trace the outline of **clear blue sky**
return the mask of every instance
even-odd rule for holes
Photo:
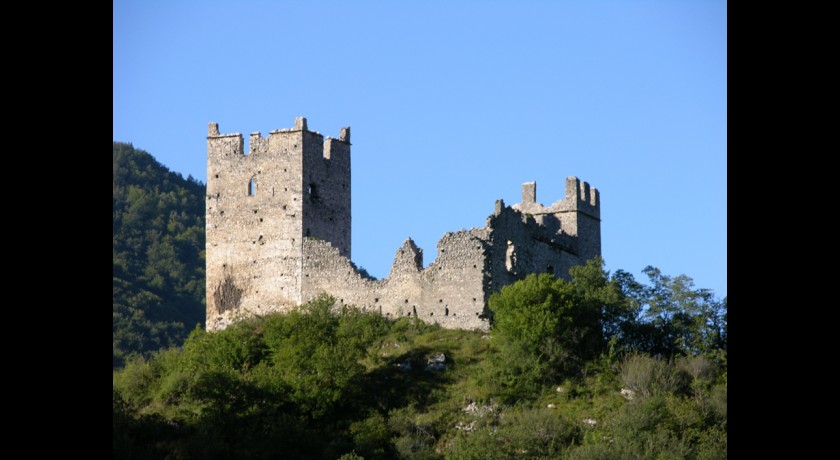
[[[424,249],[426,265],[435,258],[437,240],[447,231],[483,226],[497,199],[517,204],[522,182],[537,180],[537,200],[546,206],[563,197],[565,176],[575,175],[602,191],[602,252],[609,270],[624,269],[645,280],[639,271],[650,264],[671,275],[686,274],[721,297],[726,296],[727,252],[727,65],[726,3],[722,1],[460,1],[386,2],[134,1],[114,0],[113,136],[147,151],[172,170],[206,182],[206,139],[208,122],[218,122],[222,133],[268,131],[292,126],[295,116],[307,116],[309,128],[336,137],[342,126],[352,127],[352,251],[354,261],[377,277],[387,276],[395,251],[409,235]]]

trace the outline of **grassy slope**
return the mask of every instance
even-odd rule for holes
[[[585,375],[544,385],[540,393],[516,400],[504,400],[493,377],[494,349],[491,335],[475,331],[449,330],[420,324],[404,318],[387,326],[387,332],[371,341],[360,362],[364,368],[348,393],[324,417],[311,419],[290,406],[264,419],[258,406],[238,412],[226,405],[229,418],[208,422],[207,398],[201,404],[170,391],[191,371],[183,360],[171,366],[180,370],[137,379],[144,366],[130,365],[126,371],[115,373],[115,386],[123,391],[139,413],[168,420],[167,424],[186,428],[170,437],[157,435],[164,452],[196,450],[195,444],[207,447],[194,433],[210,425],[243,426],[246,422],[256,428],[246,428],[248,437],[256,429],[291,416],[294,421],[276,431],[301,430],[287,439],[270,431],[264,436],[277,436],[269,454],[254,440],[241,439],[243,434],[230,433],[230,442],[182,458],[234,454],[242,458],[267,458],[273,454],[289,458],[334,458],[353,452],[366,458],[634,458],[663,456],[669,458],[725,458],[725,375],[715,390],[684,394],[669,392],[630,401],[621,396],[622,383],[617,363],[593,364]],[[244,392],[242,385],[257,382],[259,366],[251,364],[238,374],[243,378],[223,400]],[[248,343],[249,331],[260,330],[259,322],[231,334],[227,342]],[[444,352],[447,366],[443,371],[426,370],[428,358]],[[144,382],[146,395],[155,395],[141,403],[130,398],[139,380]],[[184,351],[175,349],[151,360],[152,368],[166,368],[164,361]],[[289,391],[279,389],[273,398],[284,397]],[[187,394],[194,390],[183,388],[178,391]],[[246,452],[244,444],[256,450]]]

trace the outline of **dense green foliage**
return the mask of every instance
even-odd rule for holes
[[[151,155],[128,144],[114,142],[113,151],[113,356],[115,368],[122,365],[127,357],[137,353],[147,357],[155,350],[181,344],[193,327],[204,322],[204,247],[205,243],[204,220],[204,185],[190,177],[186,179],[158,163]]]
[[[292,312],[245,320],[213,334],[196,327],[182,346],[159,352],[149,359],[133,358],[123,369],[114,372],[114,458],[456,459],[559,458],[582,459],[680,458],[699,459],[726,458],[726,305],[703,290],[693,290],[689,277],[668,278],[654,269],[647,270],[652,285],[640,284],[624,271],[609,277],[598,260],[573,270],[571,282],[545,275],[531,276],[494,294],[489,303],[494,315],[491,333],[442,329],[405,316],[395,321],[351,308],[332,309],[333,300],[325,297]],[[446,357],[443,371],[428,368],[429,359],[442,354]]]
[[[650,285],[638,283],[631,274],[618,269],[613,279],[619,286],[626,302],[623,311],[608,320],[613,334],[620,339],[623,350],[634,350],[664,356],[705,354],[713,350],[727,350],[727,299],[718,300],[709,289],[694,289],[693,279],[685,275],[674,277],[663,275],[659,269],[648,266],[642,271],[649,277]]]
[[[489,306],[494,315],[493,338],[499,352],[493,356],[498,381],[510,390],[507,395],[515,399],[544,385],[580,371],[586,363],[605,351],[607,345],[602,324],[613,311],[623,309],[624,301],[617,283],[609,281],[601,270],[599,259],[586,266],[572,268],[571,283],[548,274],[529,276],[517,283],[503,287],[500,293],[490,297]]]

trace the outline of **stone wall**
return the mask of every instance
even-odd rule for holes
[[[439,257],[423,270],[422,252],[410,238],[398,250],[389,276],[382,280],[374,280],[362,276],[353,264],[328,242],[309,238],[304,240],[303,283],[303,302],[308,301],[323,293],[328,293],[337,299],[340,304],[354,305],[365,310],[375,310],[388,317],[413,316],[448,327],[487,329],[488,325],[484,313],[487,292],[485,288],[486,260],[484,255],[486,248],[483,228],[446,234],[438,243]]]

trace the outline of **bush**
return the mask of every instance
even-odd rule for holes
[[[349,430],[355,445],[354,453],[359,452],[362,457],[368,460],[382,459],[388,458],[390,435],[386,421],[384,417],[378,413],[374,413],[363,420],[351,424]]]
[[[543,408],[518,408],[507,410],[501,418],[497,427],[483,427],[474,432],[458,434],[446,458],[456,460],[524,458],[559,458],[570,445],[580,442],[582,438],[580,428],[557,412]]]
[[[632,354],[625,359],[621,366],[620,376],[624,386],[642,397],[647,397],[667,393],[682,394],[687,392],[692,378],[686,372],[677,368],[669,362],[654,358],[646,355]]]

